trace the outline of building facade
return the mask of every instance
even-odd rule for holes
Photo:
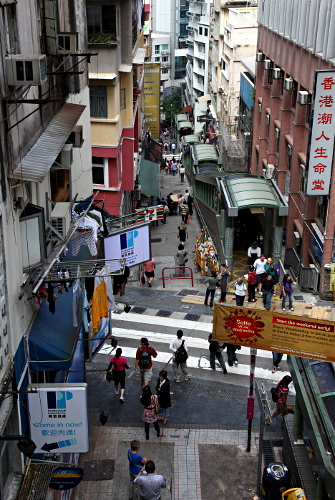
[[[334,242],[335,220],[334,205],[335,187],[333,182],[330,183],[329,194],[323,195],[321,190],[310,195],[306,194],[306,180],[311,173],[312,164],[309,158],[309,142],[313,125],[311,121],[313,106],[320,104],[314,102],[313,93],[315,78],[315,71],[334,69],[334,50],[332,22],[335,18],[334,2],[320,2],[316,0],[309,3],[307,8],[299,1],[283,1],[275,7],[273,2],[265,0],[259,8],[258,18],[259,24],[258,49],[256,68],[256,87],[252,155],[252,172],[258,175],[265,175],[274,178],[280,190],[289,202],[289,213],[286,223],[286,243],[285,262],[293,268],[300,280],[300,286],[319,292],[321,297],[328,298],[332,297],[331,269],[334,258]],[[331,101],[325,108],[325,114],[331,115],[333,106]]]

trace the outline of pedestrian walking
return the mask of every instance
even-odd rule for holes
[[[183,244],[179,244],[177,253],[175,257],[175,261],[177,266],[185,266],[185,265],[188,260],[187,256],[188,254],[187,250],[184,248]],[[180,271],[180,276],[184,275],[185,269],[182,268],[178,271]]]
[[[236,305],[237,306],[243,307],[244,301],[245,299],[248,300],[247,292],[247,288],[242,278],[239,278],[235,284],[234,287],[235,289]]]
[[[151,379],[152,375],[152,357],[155,358],[157,357],[157,353],[155,349],[149,345],[149,342],[147,338],[143,337],[140,342],[141,346],[137,350],[136,355],[135,366],[135,370],[136,374],[140,369],[140,375],[142,384],[142,388],[148,385]]]
[[[169,193],[167,196],[167,204],[169,211],[170,214],[173,201],[172,203],[171,195],[174,193]]]
[[[231,274],[228,267],[224,264],[221,265],[221,269],[220,284],[221,294],[219,302],[222,303],[226,302],[227,286],[228,282],[228,278]]]
[[[176,148],[176,144],[174,142],[171,144],[171,148],[173,155],[175,152]]]
[[[186,240],[187,238],[188,240],[188,235],[187,226],[186,226],[183,221],[178,227],[177,234],[177,238],[179,238],[180,242],[180,244],[184,245]]]
[[[181,216],[181,207],[184,203],[184,198],[182,194],[181,193],[178,197],[178,211]]]
[[[256,259],[261,257],[261,249],[258,245],[256,241],[254,241],[248,249],[247,253],[248,257],[248,266],[253,265]]]
[[[169,173],[169,175],[172,175],[172,163],[171,159],[168,163]]]
[[[177,171],[177,165],[176,161],[173,161],[172,164],[172,175],[175,176]]]
[[[122,354],[122,349],[117,347],[116,354],[110,360],[109,367],[108,365],[107,371],[110,371],[112,369],[113,378],[115,387],[115,394],[118,395],[120,394],[120,402],[124,404],[125,380],[125,370],[130,368],[125,357],[121,356]],[[120,392],[119,389],[119,384],[120,386]]]
[[[165,225],[166,225],[166,219],[168,214],[170,214],[170,211],[167,204],[165,204],[163,208],[163,215],[162,224]]]
[[[168,150],[169,146],[167,142],[165,142],[164,145],[165,154],[169,153],[168,152]]]
[[[248,291],[248,302],[256,302],[255,293],[257,278],[256,272],[252,264],[249,267],[249,271],[247,275]]]
[[[142,420],[145,424],[145,432],[146,440],[149,440],[149,429],[150,423],[153,423],[157,434],[157,437],[161,437],[163,435],[160,431],[160,428],[157,420],[156,407],[157,402],[158,404],[158,399],[156,395],[153,395],[151,389],[149,385],[148,385],[143,388],[143,392],[140,398],[141,402],[144,407],[143,415],[142,416]]]
[[[210,277],[206,278],[204,282],[205,283],[207,287],[206,292],[204,304],[207,306],[208,304],[208,298],[210,295],[210,302],[209,307],[213,307],[214,298],[215,292],[218,282],[218,280],[217,275],[215,271],[211,271],[210,273]]]
[[[282,310],[286,312],[286,300],[288,297],[289,301],[289,310],[294,311],[293,303],[292,301],[292,297],[293,291],[292,287],[293,283],[294,285],[298,283],[298,279],[297,276],[295,281],[291,281],[293,280],[289,274],[285,274],[281,286],[282,289],[280,298],[282,298]]]
[[[183,148],[183,143],[181,140],[179,143],[179,151],[181,152]]]
[[[148,287],[152,287],[151,283],[155,275],[154,271],[156,267],[156,264],[154,259],[152,257],[152,259],[148,261],[143,263],[143,271],[145,275],[147,278],[147,285]]]
[[[187,200],[187,204],[189,208],[189,213],[192,218],[193,214],[193,197],[190,192]]]
[[[185,167],[181,164],[179,170],[180,178],[181,182],[184,182],[185,171]]]
[[[279,365],[280,361],[281,362],[283,355],[283,353],[276,352],[272,351],[273,363],[273,368],[272,373],[274,373],[281,370],[281,368]]]
[[[181,212],[182,220],[186,225],[188,221],[189,210],[188,205],[184,202],[180,207]]]
[[[134,483],[139,485],[140,493],[140,498],[144,500],[161,500],[161,489],[166,487],[166,479],[161,475],[155,474],[155,463],[152,461],[147,461],[145,465],[142,469],[137,476]],[[144,470],[147,474],[143,475]]]
[[[276,403],[276,408],[273,412],[271,416],[273,418],[281,414],[282,416],[282,426],[283,428],[285,417],[288,413],[287,406],[287,399],[289,391],[288,385],[292,382],[292,378],[287,375],[277,384],[277,389],[278,399]]]
[[[253,265],[256,272],[256,284],[258,287],[258,291],[261,296],[262,294],[261,288],[262,286],[262,277],[264,277],[265,271],[266,260],[264,255],[261,255],[261,257],[255,260],[254,264]]]
[[[274,293],[276,282],[273,277],[269,274],[265,273],[263,277],[262,278],[262,292],[263,304],[266,309],[269,310],[271,309],[271,300],[272,296]]]
[[[182,339],[183,335],[183,331],[178,329],[177,334],[177,338],[172,340],[170,344],[170,349],[174,355],[172,361],[175,382],[178,383],[180,382],[180,377],[178,369],[179,365],[186,381],[188,381],[191,376],[189,373],[187,368],[188,350],[185,340]]]
[[[227,374],[227,371],[223,357],[222,352],[225,346],[224,342],[212,339],[212,334],[209,334],[208,340],[209,344],[210,358],[210,365],[213,371],[214,370],[216,369],[215,364],[215,360],[216,358],[219,362],[224,374]]]
[[[236,354],[236,350],[240,350],[241,348],[241,346],[228,343],[225,344],[225,345],[227,349],[228,365],[231,366],[238,366],[238,360]]]
[[[187,205],[188,203],[189,192],[186,188],[185,193],[183,196],[184,198],[184,201]]]
[[[273,262],[272,258],[270,257],[269,257],[266,262],[265,268],[265,272],[271,275],[271,276],[275,282],[274,293],[273,295],[276,295],[276,285],[278,282],[278,280],[276,266]]]
[[[130,476],[129,485],[129,500],[139,500],[140,493],[139,490],[139,486],[135,485],[134,481],[139,472],[141,471],[143,466],[147,461],[139,452],[141,446],[140,441],[136,440],[132,440],[130,444],[130,449],[128,449],[129,472]]]
[[[161,408],[161,410],[158,416],[158,420],[163,420],[163,425],[166,425],[168,423],[169,415],[169,410],[171,406],[170,386],[170,382],[167,375],[168,375],[166,371],[162,370],[159,374],[157,381],[156,387],[156,391],[158,399],[158,402]]]

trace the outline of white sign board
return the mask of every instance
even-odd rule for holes
[[[306,189],[306,195],[311,196],[324,196],[329,195],[333,156],[335,125],[335,70],[316,71],[315,84],[314,110],[309,153],[308,166],[308,175]]]
[[[29,385],[28,390],[37,390],[37,393],[28,393],[28,400],[30,419],[30,436],[36,445],[35,453],[58,453],[87,452],[89,448],[87,401],[87,383],[67,384],[49,384]]]
[[[104,239],[104,243],[105,259],[115,259],[126,258],[126,265],[129,267],[142,263],[151,259],[150,242],[150,231],[149,226],[147,223],[146,225],[138,226],[132,229],[115,234]]]

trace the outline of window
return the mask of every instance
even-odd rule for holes
[[[221,70],[225,71],[226,69],[226,63],[224,59],[221,59]]]
[[[199,34],[202,35],[203,33],[203,28],[201,27],[199,27]]]
[[[198,48],[199,52],[201,52],[205,53],[205,44],[203,43],[198,43]]]
[[[292,163],[292,157],[293,149],[291,145],[287,143],[286,142],[287,150],[287,168],[290,172],[291,171]]]
[[[97,118],[107,118],[107,87],[105,86],[94,85],[90,85],[90,116]]]
[[[300,184],[299,188],[302,193],[305,193],[306,183],[306,168],[304,164],[301,164],[300,167]]]
[[[94,185],[101,185],[107,187],[108,187],[108,158],[105,158],[93,156],[92,159],[92,180]]]
[[[168,50],[169,49],[169,45],[167,44],[162,44],[162,50]]]
[[[168,62],[169,59],[168,56],[163,56],[162,59],[163,62]]]
[[[200,75],[198,75],[198,83],[202,84],[203,86],[204,84],[204,77]]]
[[[16,10],[16,5],[14,4],[4,5],[3,12],[3,29],[5,45],[5,49],[7,54],[9,53],[14,54],[17,52],[17,33]]]
[[[155,45],[155,54],[160,54],[160,45]]]
[[[121,110],[126,108],[126,88],[121,88],[120,91],[120,108]]]
[[[101,32],[106,33],[113,34],[117,34],[116,17],[116,10],[115,5],[91,5],[87,7],[87,19],[88,37]]]
[[[317,199],[317,217],[323,226],[324,227],[325,227],[328,204],[328,197],[326,196],[318,196]]]
[[[161,70],[162,74],[167,74],[169,71],[169,69],[165,69],[165,68]]]
[[[43,208],[32,204],[28,204],[20,216],[19,222],[22,265],[23,269],[31,268],[42,263],[46,256],[46,248],[45,229],[44,212]]]
[[[160,62],[160,57],[155,57],[155,62]]]
[[[206,36],[207,38],[208,34],[208,28],[204,28],[204,36]]]

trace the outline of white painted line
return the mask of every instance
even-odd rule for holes
[[[185,320],[169,318],[139,314],[129,312],[128,314],[121,313],[121,315],[112,313],[112,321],[124,321],[133,322],[137,324],[147,324],[161,326],[165,326],[176,329],[176,331],[179,329],[187,329],[197,331],[203,331],[211,333],[212,331],[212,323],[200,322]]]
[[[264,379],[277,382],[283,378],[283,372],[275,372],[273,375],[270,369],[258,368],[256,365],[255,373],[255,377],[259,379]],[[208,360],[202,356],[198,357],[194,357],[190,356],[187,361],[187,366],[190,368],[198,368],[207,370],[211,370],[209,360]],[[240,364],[236,367],[229,367],[226,362],[226,366],[229,373],[236,375],[250,376],[250,365]],[[172,353],[164,352],[159,352],[156,358],[153,359],[153,362],[157,361],[161,363],[168,363],[172,357]],[[122,356],[126,357],[129,360],[134,360],[136,356],[136,348],[122,347]],[[111,346],[105,346],[100,349],[99,354],[114,355],[115,351],[114,349],[112,353],[112,350]],[[219,367],[217,371],[220,371]]]
[[[113,335],[124,338],[131,339],[139,340],[143,337],[148,338],[149,342],[157,342],[161,343],[170,344],[171,340],[176,338],[176,335],[166,334],[159,332],[151,332],[114,327],[112,330]],[[208,340],[195,337],[184,336],[184,338],[187,342],[187,346],[197,348],[208,350],[209,346]],[[272,358],[272,352],[258,349],[257,352],[257,356],[264,358]],[[250,347],[241,347],[241,350],[236,351],[236,354],[250,355]]]

